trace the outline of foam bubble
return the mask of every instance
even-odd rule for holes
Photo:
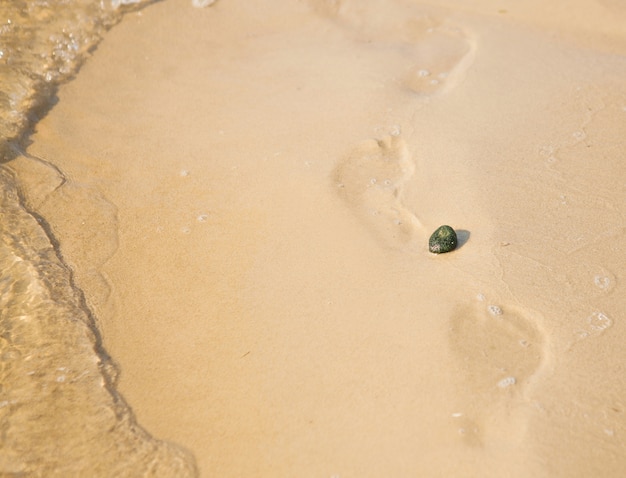
[[[597,275],[594,278],[594,283],[598,288],[603,290],[607,290],[611,284],[610,278],[605,276]]]
[[[613,322],[607,315],[601,312],[597,311],[587,318],[588,323],[592,329],[598,331],[602,331],[607,329],[612,326]]]
[[[212,5],[217,0],[192,0],[192,6],[196,7],[197,8],[203,8]]]
[[[390,127],[389,135],[398,137],[401,133],[401,129],[399,125],[394,125]]]
[[[498,382],[497,386],[500,388],[506,388],[510,386],[515,385],[517,381],[515,377],[510,376],[505,378],[504,378]]]
[[[143,0],[111,0],[111,4],[114,9],[118,8],[122,5],[127,5],[140,3]]]
[[[503,312],[501,308],[499,306],[495,305],[489,305],[487,308],[488,312],[492,315],[495,316],[499,316],[503,314]]]

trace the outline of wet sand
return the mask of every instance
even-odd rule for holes
[[[552,8],[456,2],[253,2],[222,0],[205,9],[193,9],[187,1],[171,0],[130,15],[106,37],[75,80],[59,89],[59,102],[37,126],[26,155],[12,162],[31,206],[48,221],[101,329],[104,346],[122,370],[118,386],[142,426],[156,437],[179,443],[194,453],[202,476],[617,476],[626,465],[623,297],[625,247],[624,130],[626,106],[624,39],[618,27],[626,12],[613,2],[576,2],[558,22]],[[429,254],[428,235],[443,223],[458,229],[461,246],[449,255]]]

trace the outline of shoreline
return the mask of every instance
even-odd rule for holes
[[[615,81],[626,68],[618,58],[578,48],[565,37],[548,45],[545,35],[519,25],[504,32],[495,17],[399,2],[385,10],[373,3],[360,11],[347,2],[336,16],[317,15],[306,6],[275,5],[267,10],[264,22],[255,23],[256,8],[234,1],[195,11],[182,1],[171,1],[127,16],[105,39],[74,81],[60,87],[58,104],[37,126],[28,153],[56,165],[68,179],[60,188],[56,172],[24,156],[8,164],[26,186],[30,205],[47,219],[99,323],[106,349],[121,366],[119,389],[149,433],[193,450],[202,473],[224,476],[293,474],[381,476],[440,470],[449,477],[470,471],[492,477],[514,465],[516,476],[566,476],[575,470],[616,471],[623,463],[607,460],[620,446],[626,422],[614,409],[623,387],[614,372],[589,362],[601,350],[619,362],[621,270],[611,267],[618,249],[606,243],[624,241],[619,191],[620,109],[626,105],[626,91]],[[429,233],[444,222],[469,233],[469,239],[455,252],[437,257],[426,252]],[[584,155],[602,158],[609,173],[596,174]],[[594,436],[603,458],[592,458],[584,442]],[[595,418],[576,421],[577,435],[566,433],[570,416]],[[591,391],[579,371],[597,376]],[[612,77],[585,68],[595,63]]]

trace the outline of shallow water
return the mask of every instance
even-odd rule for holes
[[[618,159],[623,150],[623,60],[577,44],[578,27],[545,34],[556,22],[519,11],[518,4],[478,5],[474,14],[458,1],[436,1],[455,8],[439,12],[414,0],[310,1],[314,16],[302,3],[226,1],[202,12],[177,8],[188,0],[173,0],[155,5],[117,27],[77,78],[59,91],[60,103],[38,126],[27,152],[3,171],[3,330],[5,446],[0,455],[4,472],[35,475],[194,475],[193,459],[178,447],[153,439],[137,425],[117,390],[119,386],[147,430],[192,449],[201,472],[217,476],[324,476],[404,476],[439,469],[446,476],[463,476],[465,464],[481,476],[542,476],[611,475],[623,462],[622,382],[617,364],[622,363],[623,272],[616,261],[623,242],[623,182]],[[37,27],[14,42],[34,47],[12,50],[16,88],[19,107],[7,111],[7,158],[26,144],[19,139],[49,103],[55,84],[68,78],[85,53],[121,15],[113,9],[85,2],[68,8],[60,18],[61,37]],[[435,258],[428,256],[425,239],[442,221],[468,229],[459,252]],[[121,365],[120,382],[102,343]],[[47,17],[34,9],[23,20]]]
[[[116,367],[102,348],[94,320],[63,259],[45,221],[25,208],[14,175],[4,166],[0,166],[0,392],[0,426],[2,430],[0,453],[0,476],[195,476],[194,457],[179,447],[155,439],[135,423],[132,412],[115,389]],[[0,5],[0,40],[0,154],[5,162],[19,152],[31,126],[53,105],[56,86],[71,77],[108,28],[120,20],[123,13],[114,2],[69,0],[56,2],[1,0]]]

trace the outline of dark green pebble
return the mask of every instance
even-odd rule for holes
[[[453,228],[447,225],[442,225],[430,236],[429,243],[429,251],[437,254],[449,252],[455,249],[457,245],[457,235]]]

